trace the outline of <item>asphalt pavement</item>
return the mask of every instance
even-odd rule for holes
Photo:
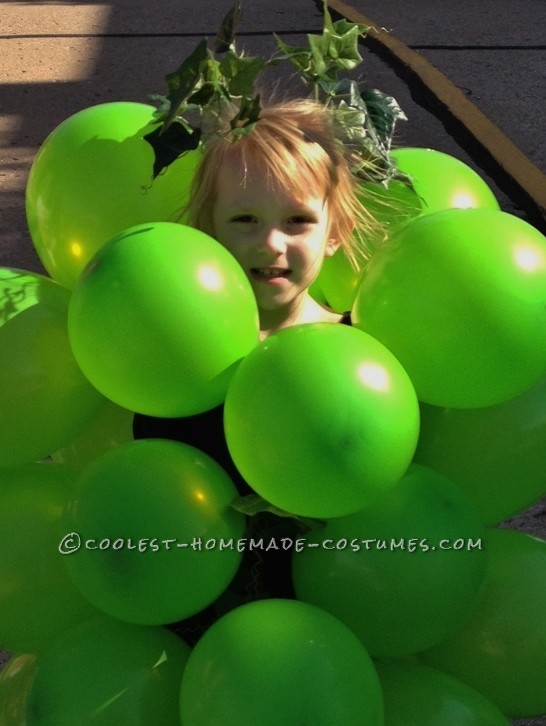
[[[60,0],[56,2],[1,2],[0,20],[0,265],[43,271],[29,236],[24,210],[24,188],[34,156],[48,134],[73,113],[93,105],[110,101],[148,101],[149,94],[163,92],[165,74],[175,69],[202,35],[213,35],[233,0],[204,0],[198,4],[187,0],[155,0],[154,4],[131,0],[94,3]],[[546,4],[540,0],[518,0],[517,6],[504,0],[483,0],[479,5],[464,0],[458,4],[425,0],[416,5],[397,0],[352,0],[351,7],[373,21],[374,28],[383,29],[438,69],[502,130],[538,169],[546,168],[546,123],[542,108],[545,86],[546,50],[545,37]],[[503,209],[525,217],[530,211],[483,152],[457,129],[407,72],[407,64],[395,64],[372,43],[363,47],[368,84],[396,97],[409,119],[399,126],[396,142],[399,146],[426,146],[452,154],[474,167],[493,189]],[[268,55],[274,48],[270,33],[276,31],[297,45],[306,33],[319,31],[322,25],[321,5],[311,0],[246,0],[239,41],[250,52]]]

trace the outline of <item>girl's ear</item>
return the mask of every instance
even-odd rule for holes
[[[332,238],[328,240],[325,250],[324,256],[329,257],[333,256],[335,252],[339,249],[341,243],[336,239]]]

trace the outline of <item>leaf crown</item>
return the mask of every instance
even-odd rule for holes
[[[167,95],[154,95],[150,97],[158,106],[154,117],[158,125],[145,138],[152,146],[155,154],[154,178],[181,155],[200,146],[210,133],[222,133],[220,122],[231,112],[228,129],[232,139],[251,133],[260,116],[260,95],[256,90],[257,81],[266,68],[288,61],[295,66],[304,85],[311,88],[313,98],[331,110],[334,132],[355,175],[364,181],[386,184],[393,178],[406,180],[389,154],[396,123],[407,118],[395,99],[378,90],[366,87],[361,80],[340,77],[342,72],[353,72],[363,61],[358,45],[368,32],[370,27],[341,19],[334,22],[328,10],[327,0],[323,0],[323,29],[320,35],[308,34],[308,47],[298,47],[287,44],[276,34],[277,51],[270,59],[238,53],[235,44],[235,35],[242,15],[241,2],[237,1],[223,20],[211,50],[205,37],[175,72],[166,75]]]

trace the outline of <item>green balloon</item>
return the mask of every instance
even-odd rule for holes
[[[361,274],[361,270],[356,270],[349,261],[344,251],[340,247],[332,257],[324,259],[317,281],[328,305],[331,309],[339,313],[347,312],[352,308]]]
[[[509,726],[509,722],[497,707],[476,691],[460,681],[435,669],[415,663],[388,661],[380,661],[375,663],[384,695],[385,713],[385,726]]]
[[[3,516],[0,531],[0,649],[19,652],[39,653],[63,630],[92,616],[97,612],[80,594],[68,574],[58,550],[61,533],[60,518],[74,483],[60,464],[36,463],[12,468],[0,469],[0,510]]]
[[[447,409],[421,404],[421,430],[415,461],[439,471],[456,483],[474,503],[487,525],[494,525],[527,508],[546,494],[546,377],[543,377],[534,387],[516,397],[496,406],[478,409]]]
[[[426,148],[405,147],[392,150],[391,155],[399,170],[410,177],[416,194],[422,199],[424,213],[428,213],[453,208],[465,209],[476,208],[499,210],[499,205],[492,191],[480,175],[465,163],[446,153]]]
[[[157,627],[141,627],[103,618],[84,623],[62,634],[40,658],[29,694],[26,726],[145,726],[179,726],[178,700],[181,680],[190,650],[184,642],[168,630]]]
[[[454,676],[477,690],[494,703],[506,715],[513,718],[532,718],[546,713],[546,579],[546,542],[523,533],[506,529],[490,529],[488,533],[487,547],[489,559],[489,567],[483,595],[476,611],[461,629],[444,642],[420,654],[422,661]]]
[[[317,277],[313,282],[308,289],[309,293],[313,299],[322,304],[327,306],[328,303],[324,294],[321,287],[320,282]]]
[[[80,273],[96,251],[112,237],[128,227],[147,222],[165,221],[180,216],[180,210],[185,203],[199,158],[199,152],[190,152],[176,160],[166,171],[153,179],[154,150],[143,137],[155,128],[153,106],[129,102],[113,102],[97,105],[80,111],[64,121],[44,141],[31,167],[26,192],[26,207],[29,230],[38,255],[49,274],[68,288],[73,288]]]
[[[167,624],[193,615],[213,602],[226,588],[238,569],[242,556],[237,547],[237,539],[243,536],[245,517],[228,505],[238,495],[235,486],[221,467],[203,452],[182,443],[158,439],[149,439],[126,443],[95,460],[82,474],[63,517],[64,532],[76,534],[67,537],[65,561],[76,584],[89,601],[107,614],[127,622],[145,625]]]
[[[28,695],[36,667],[37,656],[30,654],[18,654],[12,656],[8,662],[0,668],[0,726],[26,726],[26,711]]]
[[[313,323],[285,329],[265,340],[243,360],[232,381],[226,399],[224,417],[227,444],[235,464],[245,479],[256,492],[277,507],[302,516],[324,518],[337,517],[357,511],[384,490],[394,486],[407,467],[414,453],[419,427],[418,406],[413,388],[405,372],[389,351],[371,337],[351,327],[326,323]]]
[[[170,417],[193,415],[217,406],[223,401],[229,381],[240,360],[257,344],[259,335],[258,311],[252,288],[242,269],[228,251],[207,235],[184,225],[165,222],[132,227],[114,238],[99,251],[83,273],[72,296],[69,313],[69,335],[74,354],[85,375],[107,397],[122,407],[148,415]]]
[[[264,726],[298,726],[302,724],[320,724],[324,726],[379,726],[383,724],[382,698],[376,673],[368,655],[355,636],[341,623],[327,613],[304,603],[288,600],[260,600],[237,608],[214,623],[198,642],[191,654],[182,680],[180,713],[183,726],[245,726],[250,724]]]
[[[2,315],[0,322],[0,467],[30,463],[46,456],[67,443],[84,428],[105,403],[104,399],[81,373],[70,347],[67,329],[67,319],[70,294],[67,290],[44,276],[18,269],[0,268],[0,287],[2,291]]]
[[[518,395],[537,382],[546,369],[546,238],[530,225],[511,214],[485,209],[452,209],[423,216],[409,222],[372,258],[358,291],[353,311],[354,324],[379,340],[397,357],[408,373],[421,401],[438,406],[464,408],[491,406]]]
[[[107,400],[106,405],[102,407],[97,415],[80,435],[76,437],[66,446],[52,454],[52,460],[63,464],[76,474],[81,473],[87,465],[104,453],[134,439],[132,428],[134,413]]]
[[[307,539],[312,545],[293,555],[293,579],[297,597],[324,609],[336,616],[356,634],[372,656],[389,657],[411,654],[440,642],[462,625],[476,606],[485,572],[486,553],[483,547],[484,528],[475,509],[457,487],[436,472],[414,465],[395,487],[361,511],[349,516],[328,521],[325,527],[311,533]]]

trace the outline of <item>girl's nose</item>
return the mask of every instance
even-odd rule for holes
[[[283,254],[286,249],[286,236],[282,231],[275,227],[272,227],[264,231],[260,246],[264,249],[279,254]]]

